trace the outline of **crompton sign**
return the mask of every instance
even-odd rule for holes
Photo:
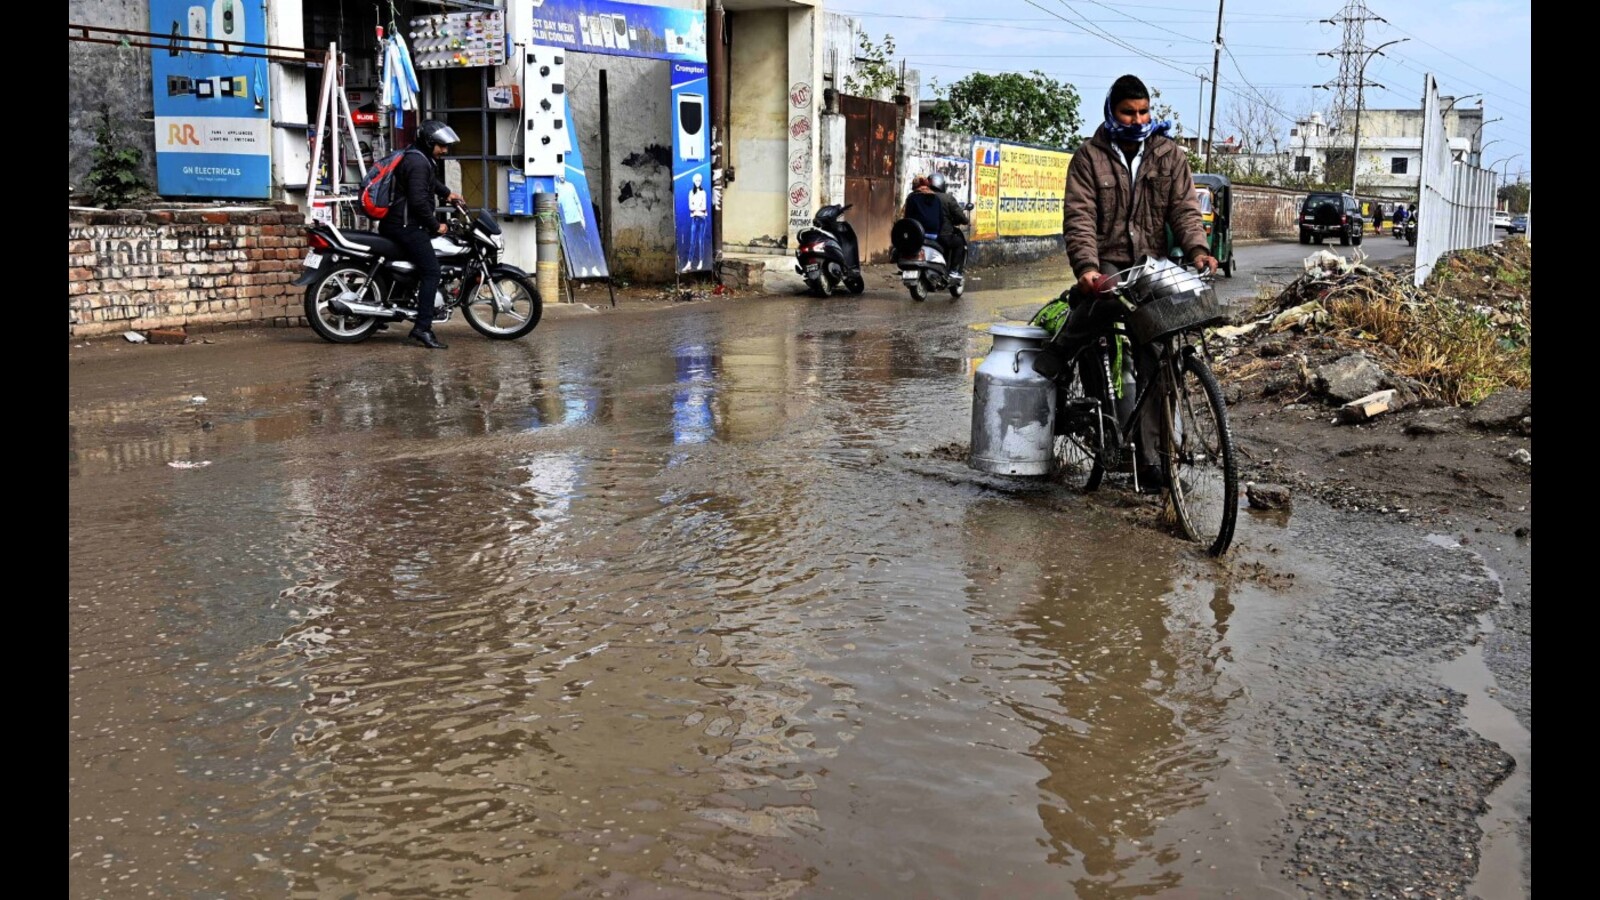
[[[271,182],[271,139],[266,60],[236,55],[245,49],[238,42],[265,42],[264,0],[217,0],[213,4],[197,5],[190,0],[150,0],[151,31],[171,36],[162,48],[151,51],[155,119],[155,140],[158,192],[165,196],[269,198]]]

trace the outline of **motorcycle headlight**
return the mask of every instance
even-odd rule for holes
[[[504,251],[505,247],[505,240],[503,234],[501,235],[492,235],[492,242],[496,249]]]

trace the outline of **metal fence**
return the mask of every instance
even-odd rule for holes
[[[1495,240],[1492,219],[1495,202],[1495,180],[1493,171],[1453,161],[1435,79],[1430,73],[1424,76],[1424,119],[1416,253],[1415,285],[1421,285],[1440,256],[1455,250],[1487,245]]]

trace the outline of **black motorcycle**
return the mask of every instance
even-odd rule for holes
[[[405,260],[398,244],[376,232],[340,230],[329,222],[308,225],[310,250],[303,263],[306,271],[293,284],[307,286],[303,308],[309,325],[324,339],[338,343],[360,342],[391,322],[416,320],[418,280],[413,265]],[[542,315],[542,300],[534,282],[523,269],[498,261],[505,245],[500,226],[486,210],[471,216],[464,206],[455,206],[447,234],[436,235],[431,242],[441,264],[441,279],[435,299],[434,323],[449,321],[455,308],[461,308],[469,325],[489,339],[516,340],[535,329]]]
[[[1417,216],[1413,215],[1405,221],[1403,231],[1408,244],[1415,247],[1417,240]]]
[[[815,213],[811,228],[801,230],[797,235],[796,272],[803,277],[809,290],[817,297],[830,297],[841,284],[852,294],[861,294],[865,287],[860,265],[857,237],[850,224],[840,217],[854,204],[836,205],[825,205]]]

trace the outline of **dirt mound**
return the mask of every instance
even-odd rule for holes
[[[1217,370],[1228,394],[1233,431],[1244,452],[1245,477],[1291,485],[1335,504],[1407,515],[1496,510],[1526,522],[1531,466],[1531,256],[1526,239],[1515,238],[1440,258],[1421,288],[1412,284],[1412,270],[1368,266],[1359,251],[1347,258],[1324,250],[1307,257],[1304,275],[1248,312],[1243,324],[1217,330]],[[1365,416],[1342,407],[1381,396]]]

